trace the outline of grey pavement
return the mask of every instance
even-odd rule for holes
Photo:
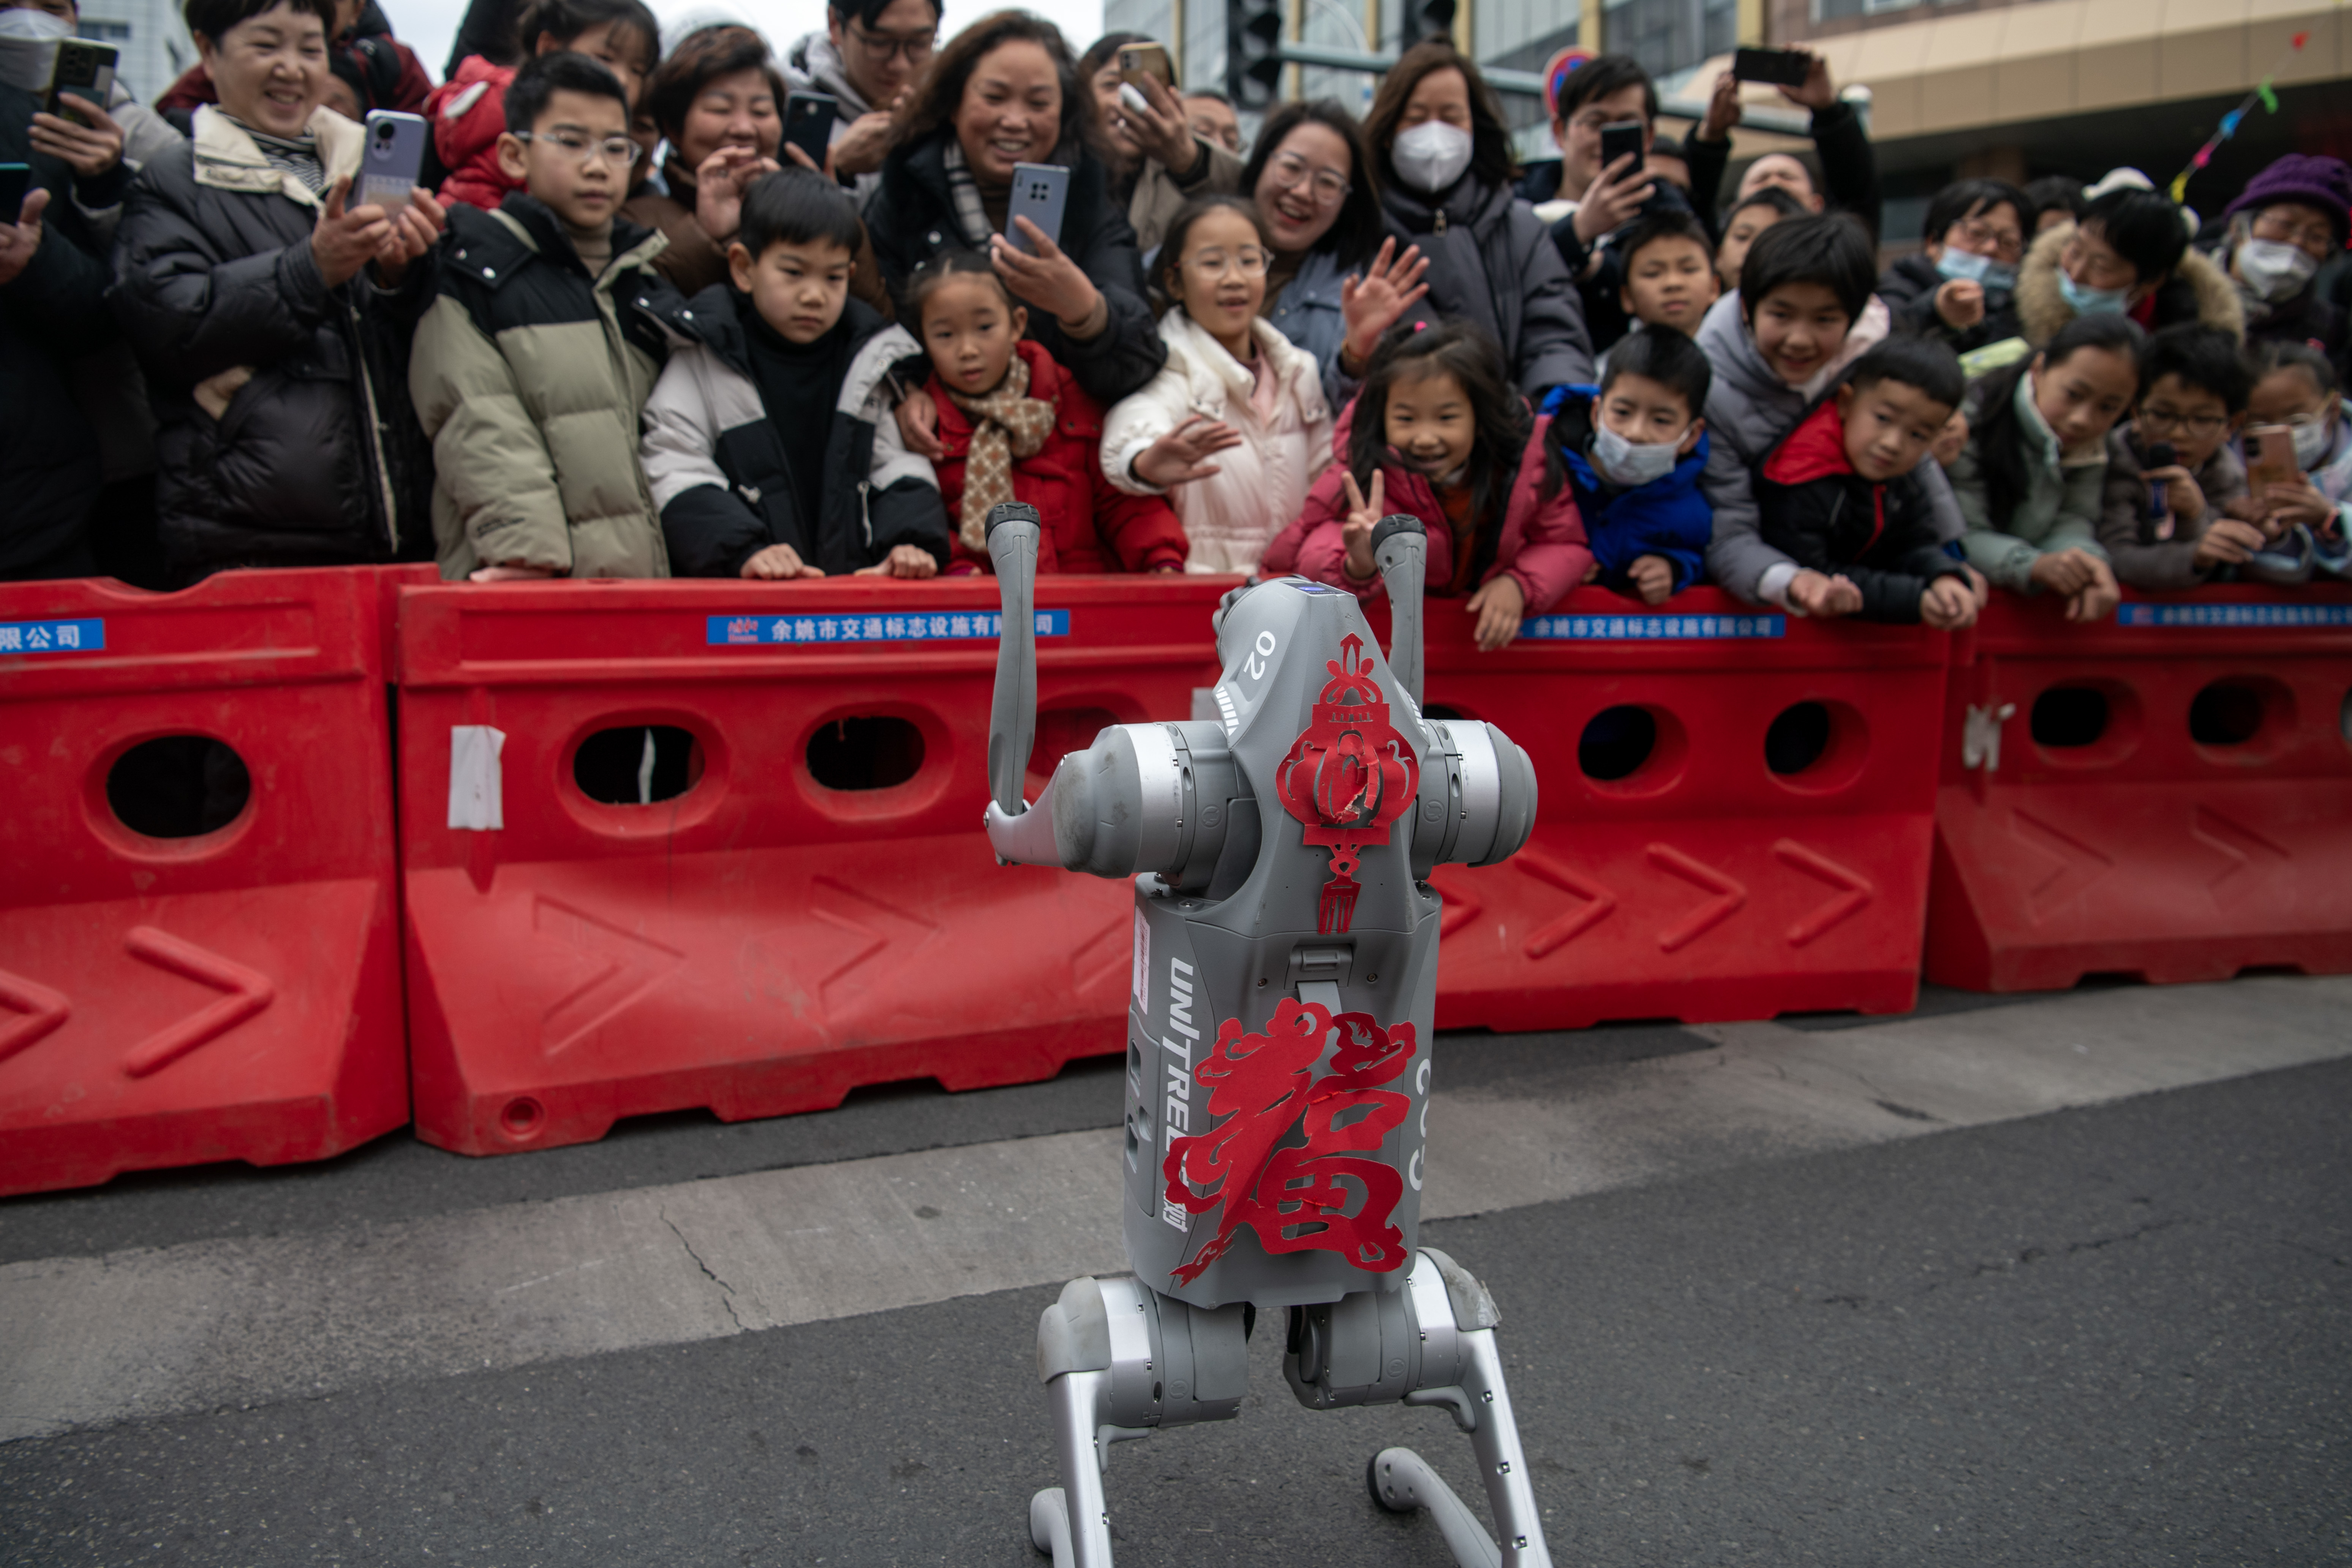
[[[2107,989],[1822,1029],[1771,1024],[1444,1041],[1424,1237],[1481,1273],[1502,1303],[1514,1393],[1561,1563],[2352,1562],[2352,981],[2258,978],[2211,987]],[[1031,1352],[1036,1314],[1068,1274],[1118,1266],[1109,1145],[1118,1079],[1090,1066],[1027,1090],[866,1096],[840,1111],[739,1129],[677,1118],[588,1150],[472,1163],[396,1141],[317,1172],[194,1174],[0,1206],[0,1563],[1025,1563],[1024,1498],[1053,1479]],[[1441,1563],[1434,1531],[1374,1510],[1360,1484],[1371,1451],[1408,1441],[1472,1493],[1463,1441],[1427,1411],[1303,1412],[1279,1378],[1279,1323],[1261,1327],[1244,1418],[1115,1449],[1110,1480],[1122,1563]]]

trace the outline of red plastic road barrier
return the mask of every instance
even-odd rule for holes
[[[406,1068],[398,969],[383,604],[389,584],[433,579],[427,568],[225,573],[179,595],[154,595],[103,579],[0,585],[0,754],[11,796],[0,818],[0,1194],[88,1185],[127,1171],[236,1159],[267,1165],[331,1156],[407,1121]],[[188,739],[125,754],[168,736],[224,742],[243,767]]]
[[[2125,602],[2110,625],[2070,626],[2056,601],[1999,595],[1982,625],[1957,645],[1946,719],[1926,973],[1936,983],[2000,992],[2067,987],[2088,973],[2130,973],[2157,983],[2224,979],[2251,965],[2322,973],[2352,972],[2352,594],[2337,586],[2289,591],[2231,587]]]
[[[953,1089],[1047,1079],[1070,1058],[1120,1050],[1131,968],[1132,893],[1124,884],[995,864],[981,829],[998,595],[992,578],[937,582],[576,584],[414,588],[400,596],[401,805],[415,1099],[419,1136],[451,1150],[488,1154],[595,1140],[620,1116],[705,1106],[727,1121],[827,1108],[857,1085],[929,1077]],[[1216,672],[1209,616],[1231,578],[1045,577],[1039,585],[1040,763],[1047,769],[1108,723],[1186,717]]]
[[[1805,1010],[1904,1011],[1916,1000],[1935,785],[1935,741],[1949,639],[1944,633],[1848,622],[1822,625],[1742,605],[1717,589],[1690,589],[1656,608],[1586,587],[1494,654],[1476,650],[1460,601],[1430,601],[1426,700],[1432,710],[1494,721],[1529,752],[1539,780],[1539,820],[1530,843],[1508,862],[1479,870],[1443,868],[1433,880],[1446,900],[1437,1005],[1439,1027],[1557,1028],[1645,1016],[1717,1022]]]

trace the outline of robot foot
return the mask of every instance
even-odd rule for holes
[[[1549,1560],[1496,1344],[1497,1312],[1483,1285],[1443,1253],[1423,1247],[1414,1257],[1403,1290],[1388,1294],[1359,1293],[1336,1303],[1297,1310],[1284,1369],[1297,1396],[1312,1409],[1391,1402],[1444,1407],[1472,1441],[1496,1528],[1491,1537],[1467,1507],[1418,1456],[1402,1447],[1384,1450],[1372,1459],[1367,1477],[1375,1501],[1392,1510],[1429,1510],[1458,1563],[1481,1568],[1549,1568]]]

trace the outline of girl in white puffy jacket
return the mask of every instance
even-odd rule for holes
[[[1168,362],[1153,381],[1110,410],[1099,447],[1105,476],[1130,494],[1168,494],[1189,539],[1189,573],[1251,573],[1268,541],[1299,515],[1310,483],[1332,458],[1332,415],[1323,395],[1318,363],[1259,316],[1272,253],[1251,205],[1236,197],[1214,197],[1189,204],[1163,237],[1154,280],[1171,302],[1160,325]]]

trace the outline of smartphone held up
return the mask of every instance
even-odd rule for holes
[[[365,121],[362,158],[353,198],[354,205],[375,205],[393,215],[408,205],[421,177],[429,133],[427,122],[416,114],[380,110],[370,112]]]
[[[1035,254],[1026,237],[1019,230],[1016,220],[1025,216],[1057,247],[1069,190],[1070,170],[1063,166],[1017,163],[1006,216],[1005,239],[1025,254]]]

